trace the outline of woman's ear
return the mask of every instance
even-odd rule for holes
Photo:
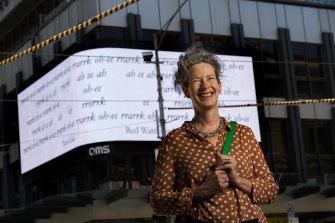
[[[186,87],[182,87],[182,89],[184,93],[185,97],[190,98],[190,95],[188,89]]]

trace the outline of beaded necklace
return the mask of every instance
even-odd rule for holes
[[[189,123],[189,124],[192,130],[199,135],[204,138],[208,138],[216,136],[217,134],[223,130],[224,126],[224,120],[221,116],[220,118],[220,122],[218,128],[216,130],[209,132],[202,132],[197,129],[194,122],[194,117]]]

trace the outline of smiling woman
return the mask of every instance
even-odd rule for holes
[[[218,99],[222,86],[219,78],[220,72],[220,64],[216,56],[202,49],[198,44],[188,50],[185,55],[180,56],[174,82],[175,88],[186,97],[191,99],[195,116],[191,121],[185,121],[181,127],[170,132],[161,144],[157,159],[154,179],[151,194],[151,205],[156,215],[177,215],[177,222],[258,222],[267,223],[264,214],[257,204],[268,204],[274,202],[278,192],[278,185],[274,180],[273,175],[269,170],[261,149],[251,129],[243,125],[232,125],[225,119],[219,115],[218,106]],[[226,141],[233,139],[228,148],[228,155],[221,155],[223,144],[226,151]]]

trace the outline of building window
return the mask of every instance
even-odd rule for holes
[[[31,33],[36,27],[37,29],[38,23],[38,18],[36,10],[33,10],[28,16],[27,21],[28,19],[28,28]]]
[[[142,38],[140,42],[139,40],[139,48],[144,49],[154,49],[154,45],[153,43],[154,39],[153,36],[156,31],[150,30],[143,30],[142,28]]]
[[[18,131],[19,133],[18,126],[18,117],[11,114],[16,114],[18,110],[17,109],[17,103],[15,102],[16,96],[15,92],[7,95],[6,99],[13,100],[11,101],[6,102],[6,105],[4,109],[4,114],[6,118],[4,121],[5,129],[6,127],[5,136],[5,140],[7,144],[9,144],[17,142],[19,140],[19,136]]]
[[[21,34],[20,38],[22,39],[28,36],[29,32],[28,21],[29,20],[25,19],[19,24],[20,28],[20,36]]]
[[[13,41],[11,40],[13,40],[12,36],[12,32],[11,32],[7,34],[4,39],[5,45],[5,50],[8,52],[10,52],[13,46]],[[8,57],[8,55],[5,56]]]
[[[86,34],[85,38],[90,44],[90,48],[101,47],[117,47],[122,48],[126,47],[127,40],[126,39],[127,33],[126,29],[122,28],[117,28],[107,27],[99,26],[101,27],[97,27],[91,31],[87,34]]]
[[[179,51],[181,47],[180,40],[180,32],[166,32],[164,38],[160,47],[160,50]],[[160,41],[158,37],[158,45]]]
[[[89,187],[93,189],[97,189],[98,187],[104,183],[108,182],[110,179],[111,166],[110,164],[111,160],[111,156],[100,156],[102,157],[97,157],[89,159],[89,163],[90,181],[91,181]]]
[[[213,45],[215,49],[216,53],[221,54],[226,54],[230,51],[227,50],[230,48],[229,45],[230,37],[224,36],[213,36]]]
[[[120,155],[116,155],[112,157],[112,163],[111,176],[111,180],[116,181],[124,180],[123,179],[126,173],[126,170],[125,157]]]
[[[267,145],[270,149],[269,153],[272,154],[272,168],[275,173],[289,173],[296,172],[292,165],[292,160],[287,139],[287,122],[283,119],[276,119],[272,118],[270,119],[266,119],[268,124],[267,139]]]
[[[333,143],[331,135],[331,125],[330,121],[324,120],[302,120],[302,125],[304,144],[308,176],[320,176],[321,174],[334,173],[335,171],[335,153],[333,147]]]
[[[269,40],[251,39],[246,39],[246,50],[247,54],[252,55],[254,63],[256,86],[258,88],[257,92],[259,96],[274,97],[283,97],[284,95],[282,83],[282,76],[279,70],[277,47],[277,42]]]
[[[121,40],[125,39],[125,31],[123,29],[119,29],[104,27],[102,30],[102,38],[108,40],[116,40],[123,41]]]
[[[0,182],[3,182],[1,183],[0,184],[0,192],[1,190],[0,195],[0,209],[3,209],[4,207],[4,203],[3,194],[4,188],[3,189],[4,185],[3,181],[4,183],[3,174],[3,169],[1,169],[0,172]]]
[[[143,30],[142,33],[142,41],[147,42],[153,42],[153,36],[155,32],[153,31],[149,31]]]
[[[17,208],[21,207],[20,206],[20,200],[22,195],[20,193],[20,189],[21,185],[20,178],[21,174],[20,173],[20,166],[19,162],[14,162],[16,163],[11,164],[12,168],[13,180],[13,190],[14,196],[13,198],[14,202],[14,206]]]
[[[263,66],[265,91],[265,96],[272,97],[279,97],[283,96],[282,77],[279,71],[279,67],[277,61],[278,61],[277,54],[276,44],[274,41],[262,40],[260,42],[262,65]]]
[[[13,45],[15,46],[19,43],[20,39],[20,32],[19,25],[18,25],[13,29],[12,33],[13,37]]]
[[[225,36],[219,36],[200,34],[196,34],[195,37],[195,41],[198,42],[202,43],[202,44],[205,48],[210,50],[215,53],[220,54],[226,54],[230,51],[227,50],[230,49],[229,42],[229,37]]]
[[[40,2],[40,4],[36,7],[31,9],[30,13],[20,21],[12,26],[13,27],[4,37],[5,31],[2,36],[0,33],[0,41],[6,44],[0,46],[1,51],[9,52],[16,48],[24,38],[28,38],[29,34],[33,33],[41,23],[39,22],[43,22],[43,18],[49,14],[58,6],[63,2],[60,0],[45,0]],[[8,53],[0,56],[0,58],[4,58],[8,57]]]
[[[297,91],[299,98],[323,98],[326,96],[325,89],[325,83],[324,78],[321,67],[321,63],[320,46],[316,45],[305,44],[297,43],[292,43],[292,49],[294,68],[296,77]]]

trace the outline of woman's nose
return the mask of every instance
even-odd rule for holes
[[[209,82],[207,80],[203,79],[201,82],[201,88],[207,88],[209,86]]]

